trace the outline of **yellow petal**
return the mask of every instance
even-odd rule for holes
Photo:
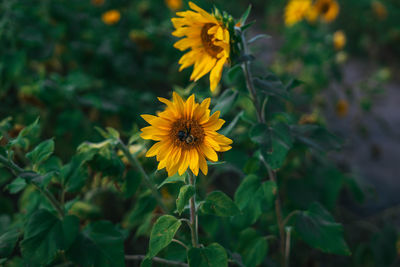
[[[199,157],[198,153],[196,149],[191,149],[190,152],[190,165],[189,163],[190,168],[194,175],[198,176],[199,168]]]
[[[201,150],[206,157],[210,160],[214,162],[217,162],[218,160],[218,156],[214,150],[210,147],[204,144],[203,144],[200,146]]]
[[[214,67],[211,71],[210,76],[210,87],[211,91],[214,91],[216,88],[221,79],[223,68],[224,65],[226,61],[226,58],[220,58],[222,59],[218,60]]]
[[[160,147],[161,147],[162,143],[160,142],[155,143],[148,151],[147,150],[146,157],[151,157],[155,156],[158,152]]]
[[[204,175],[207,175],[208,171],[208,166],[206,161],[203,155],[199,155],[199,166]]]

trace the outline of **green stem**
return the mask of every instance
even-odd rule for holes
[[[1,155],[0,156],[0,163],[1,163],[6,167],[12,171],[16,177],[21,176],[24,174],[26,174],[25,176],[30,178],[32,179],[41,177],[41,175],[33,172],[29,172],[29,173],[17,165],[12,161],[8,159]],[[39,186],[33,182],[32,181],[32,185],[46,198],[57,212],[61,219],[62,218],[64,217],[64,211],[61,205],[55,198],[47,189],[43,189]]]
[[[192,198],[191,196],[190,203],[190,219],[192,242],[193,247],[197,247],[198,245],[198,217],[196,212],[195,195],[195,193]],[[192,185],[195,189],[195,177],[191,171],[189,169],[188,173],[189,175],[189,179],[190,185]]]
[[[254,84],[250,67],[250,62],[249,60],[245,60],[241,65],[243,70],[246,81],[246,84],[248,89],[250,93],[250,95],[256,109],[257,120],[260,122],[264,122],[264,117],[261,113],[262,108],[261,108],[259,100],[257,97],[257,95]],[[248,56],[250,54],[249,51],[245,37],[244,32],[240,32],[241,36],[242,44],[244,55]]]
[[[291,232],[292,228],[291,227],[287,227],[286,230],[286,239],[285,258],[285,265],[283,266],[288,267],[289,265],[290,252],[291,244]]]
[[[261,106],[255,89],[252,75],[250,67],[250,60],[245,60],[242,64],[242,68],[246,81],[247,87],[256,110],[257,119],[259,123],[265,123],[265,117],[263,113],[265,108],[266,102],[263,103],[263,106]],[[279,194],[277,192],[275,202],[275,209],[280,236],[280,249],[282,262],[282,266],[286,266],[285,259],[285,236],[283,220],[281,209],[281,204]],[[247,42],[244,32],[240,31],[241,39],[241,43],[243,51],[246,56],[250,54],[249,47],[248,49]],[[277,183],[276,175],[275,171],[270,170],[270,168],[265,160],[262,157],[262,161],[267,169],[269,174],[270,179],[274,182]]]
[[[164,213],[168,213],[168,210],[164,204],[162,200],[162,198],[160,194],[148,175],[147,174],[138,160],[134,155],[132,155],[126,145],[120,140],[119,141],[118,146],[122,151],[125,156],[131,164],[137,168],[144,178],[143,180],[148,188],[150,189],[153,195],[156,199],[157,200],[159,205],[163,211]]]

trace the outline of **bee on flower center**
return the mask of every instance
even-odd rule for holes
[[[191,126],[187,127],[186,126],[185,130],[180,130],[178,133],[178,138],[181,142],[185,142],[187,144],[191,144],[197,140],[197,138],[191,134]]]

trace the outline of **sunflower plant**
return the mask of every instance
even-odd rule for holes
[[[21,88],[1,109],[14,105],[16,96],[24,103],[17,108],[25,110],[26,104],[32,102],[40,110],[29,114],[26,125],[18,124],[19,118],[6,118],[0,121],[0,159],[1,207],[8,215],[0,217],[0,266],[137,266],[188,266],[192,267],[263,266],[297,266],[299,261],[310,265],[308,255],[320,253],[334,254],[333,265],[356,251],[347,242],[342,224],[335,219],[335,206],[342,188],[347,187],[361,195],[355,182],[327,157],[328,152],[339,149],[342,141],[327,130],[318,113],[304,114],[304,98],[308,96],[309,80],[273,66],[267,66],[260,60],[254,44],[268,35],[262,34],[249,38],[254,21],[249,21],[251,6],[237,19],[221,8],[214,7],[211,12],[190,1],[186,11],[183,1],[164,1],[162,7],[149,1],[134,1],[115,9],[111,1],[88,1],[94,16],[88,20],[89,14],[70,14],[76,28],[86,23],[81,42],[63,26],[53,31],[73,44],[65,48],[56,45],[51,60],[45,63],[29,62],[39,72],[25,80],[20,63],[27,59],[25,54],[15,57],[10,71],[1,72],[9,79],[6,89]],[[339,8],[337,0],[290,0],[283,12],[288,33],[296,40],[299,27],[324,27],[338,16]],[[331,56],[346,49],[346,33],[339,30],[327,38],[312,40],[303,49],[319,48],[323,39],[330,47]],[[190,75],[180,74],[179,79],[192,82],[188,87],[165,87],[166,79],[185,68],[192,68]],[[175,13],[166,21],[157,23],[148,17],[164,17],[166,8]],[[53,11],[64,15],[65,10],[56,3],[48,10],[41,10],[40,14]],[[33,48],[29,55],[35,56],[35,37],[23,31]],[[349,107],[341,101],[338,112],[345,117]],[[207,90],[202,90],[198,82],[208,75]],[[64,76],[80,59],[82,68]],[[68,53],[73,60],[67,64],[61,60],[62,53]],[[285,47],[288,57],[295,56],[298,50]],[[68,112],[57,114],[66,107],[57,104],[71,102]],[[114,39],[97,39],[104,31]],[[4,202],[3,193],[19,203]],[[10,42],[18,53],[19,40]],[[127,86],[133,83],[141,89],[136,91]],[[383,234],[395,236],[389,227]],[[324,69],[325,65],[319,63],[314,68]],[[9,34],[9,38],[19,38],[19,34]],[[138,60],[131,64],[126,64],[132,57]],[[154,86],[158,92],[146,92]],[[35,114],[41,114],[43,118],[35,119]],[[13,14],[10,7],[5,16]],[[58,72],[47,73],[52,67]],[[105,75],[109,75],[108,80],[100,80]]]

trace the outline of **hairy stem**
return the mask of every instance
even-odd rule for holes
[[[291,227],[287,227],[286,230],[286,239],[285,258],[285,267],[288,267],[289,265],[290,252],[291,244]]]
[[[195,193],[192,198],[191,196],[190,203],[190,219],[192,242],[193,247],[197,247],[198,245],[198,217],[196,212],[195,195]],[[195,189],[195,178],[192,172],[190,170],[188,171],[189,175],[189,179],[190,185],[192,185]]]
[[[177,261],[168,260],[161,258],[157,257],[153,257],[151,260],[155,262],[173,266],[177,266],[188,267],[189,265],[185,263]],[[144,260],[146,257],[146,255],[125,255],[125,260],[135,260],[139,261],[140,260]]]
[[[168,213],[168,210],[164,204],[162,200],[162,198],[160,194],[148,175],[147,174],[138,160],[134,155],[132,155],[126,145],[120,140],[118,146],[122,151],[125,156],[131,164],[137,168],[142,175],[144,179],[143,180],[148,188],[150,189],[153,195],[156,199],[160,207],[163,211],[164,213]]]
[[[246,80],[246,84],[248,89],[250,93],[251,98],[254,104],[256,111],[257,118],[259,122],[264,122],[264,116],[262,116],[260,102],[257,96],[256,90],[255,89],[252,75],[250,67],[250,61],[246,59],[245,59],[241,66]],[[242,48],[245,56],[247,56],[250,54],[249,51],[245,37],[244,32],[241,32],[242,42]]]
[[[8,159],[1,155],[0,156],[0,163],[1,163],[6,167],[13,172],[16,177],[20,176],[32,179],[41,177],[41,175],[34,172],[27,172],[12,161]],[[47,189],[43,189],[37,185],[38,184],[32,182],[32,184],[50,203],[57,212],[60,218],[64,218],[64,211],[61,205],[55,198]]]
[[[253,79],[250,67],[250,60],[246,59],[242,64],[242,68],[246,81],[247,87],[251,97],[254,106],[256,110],[257,119],[259,123],[265,123],[264,109],[265,109],[266,102],[263,103],[263,106],[260,106],[260,102],[258,98],[257,93],[254,86]],[[283,219],[281,209],[281,204],[280,199],[278,191],[276,195],[275,205],[275,209],[280,236],[280,249],[282,262],[282,266],[286,266],[285,259],[285,236]],[[241,43],[244,55],[248,56],[250,53],[245,36],[244,32],[240,31],[241,39]],[[262,158],[262,161],[267,169],[269,174],[270,179],[274,182],[277,183],[276,175],[275,171],[271,170],[265,159]]]
[[[172,242],[174,242],[180,245],[186,249],[187,250],[189,250],[188,246],[187,246],[181,241],[176,239],[172,239]]]

